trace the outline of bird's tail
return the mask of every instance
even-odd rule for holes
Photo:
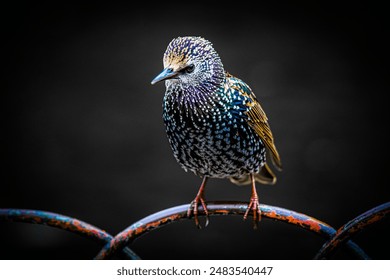
[[[259,173],[254,174],[255,178],[255,182],[256,181],[262,184],[273,185],[276,183],[277,179],[275,175],[266,162],[263,167],[261,169]],[[229,178],[231,182],[237,185],[246,185],[251,183],[251,180],[249,175],[243,175],[245,176],[237,177],[231,177]]]

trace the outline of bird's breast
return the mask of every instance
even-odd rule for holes
[[[248,161],[250,164],[251,168],[259,168],[262,150],[261,141],[248,124],[246,115],[238,109],[234,103],[228,104],[225,100],[219,99],[214,100],[213,106],[208,106],[204,103],[199,104],[195,104],[168,96],[164,97],[163,113],[163,117],[168,138],[175,157],[182,167],[190,170],[198,174],[210,174],[214,176],[224,176],[227,174],[238,174],[235,172],[243,172],[248,169]]]

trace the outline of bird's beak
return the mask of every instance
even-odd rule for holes
[[[175,71],[171,68],[165,68],[161,73],[154,78],[151,82],[152,85],[156,84],[158,82],[168,79],[172,78],[178,75],[178,72]]]

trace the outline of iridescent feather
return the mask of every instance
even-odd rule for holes
[[[164,70],[153,80],[152,84],[165,80],[166,90],[163,103],[163,117],[169,142],[176,160],[186,171],[190,171],[204,178],[198,194],[190,207],[188,214],[194,213],[196,224],[200,225],[197,218],[197,205],[201,203],[207,215],[206,204],[203,197],[203,191],[206,184],[207,178],[228,178],[235,184],[252,184],[252,196],[245,218],[251,208],[255,220],[260,219],[260,213],[255,185],[255,180],[265,184],[275,184],[277,178],[267,163],[266,152],[267,150],[276,169],[281,170],[282,165],[266,115],[255,95],[246,83],[226,72],[220,58],[210,42],[200,37],[178,37],[169,44],[163,58]]]

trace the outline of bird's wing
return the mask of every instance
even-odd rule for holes
[[[272,160],[275,167],[280,170],[282,169],[281,159],[275,145],[273,135],[271,131],[270,127],[268,123],[268,119],[265,113],[255,95],[248,85],[239,79],[227,73],[227,77],[235,80],[230,84],[230,87],[237,91],[239,91],[242,96],[246,97],[246,101],[245,106],[249,109],[245,112],[248,117],[248,123],[255,131],[260,137],[270,152],[272,156]]]

